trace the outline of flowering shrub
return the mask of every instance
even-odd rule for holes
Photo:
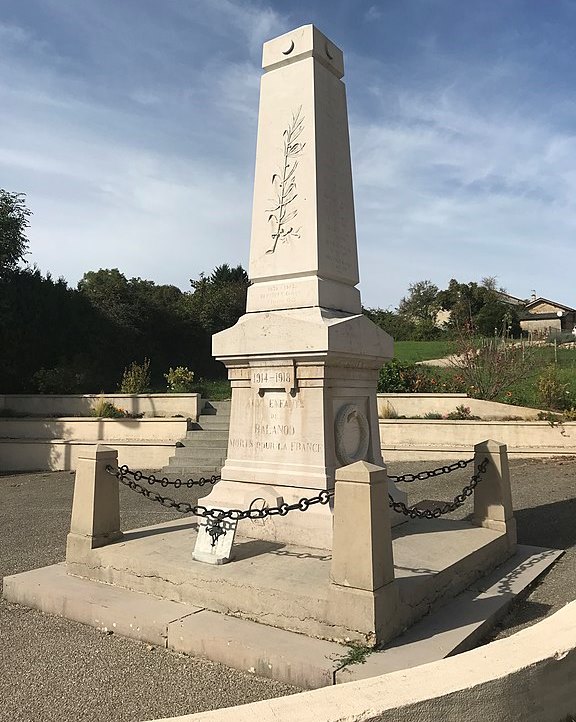
[[[115,406],[103,397],[101,397],[91,411],[91,416],[102,418],[124,418],[127,416],[127,412]]]
[[[537,388],[539,400],[543,406],[550,409],[559,410],[566,410],[572,408],[574,404],[569,389],[569,383],[564,383],[560,380],[556,366],[548,366],[540,376],[537,383]]]
[[[129,394],[141,394],[149,391],[150,381],[150,360],[145,358],[142,364],[135,362],[125,369],[119,388],[120,393]]]
[[[174,393],[190,393],[194,391],[194,372],[185,367],[177,367],[174,369],[170,368],[168,372],[164,376],[167,382],[167,391]]]
[[[460,405],[457,406],[455,411],[448,413],[444,418],[451,420],[479,420],[481,417],[472,415],[470,407]]]
[[[405,363],[401,362],[396,359],[393,359],[383,366],[380,371],[378,387],[378,391],[382,393],[425,393],[437,390],[436,381],[431,376],[429,369],[415,364]]]

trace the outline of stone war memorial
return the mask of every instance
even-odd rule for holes
[[[517,545],[506,446],[490,439],[476,446],[470,459],[426,473],[432,496],[435,475],[467,468],[469,481],[453,501],[410,504],[395,482],[414,480],[414,475],[389,479],[381,452],[376,401],[378,370],[393,354],[393,340],[362,315],[342,51],[311,24],[264,43],[255,173],[247,309],[235,326],[213,336],[213,354],[227,366],[232,388],[230,427],[226,462],[207,495],[205,484],[163,480],[117,465],[117,450],[97,445],[78,462],[66,562],[5,578],[4,594],[7,599],[170,649],[205,657],[306,688],[338,684],[435,661],[474,647],[519,594],[557,559],[561,551]],[[119,482],[187,515],[136,531],[120,529]],[[462,522],[448,516],[468,500],[472,517]],[[168,485],[190,493],[190,501],[171,501]],[[365,663],[354,665],[354,649]]]

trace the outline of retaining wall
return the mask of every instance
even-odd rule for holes
[[[47,416],[90,416],[91,412],[99,401],[103,399],[122,409],[134,414],[144,413],[144,417],[169,417],[179,415],[197,420],[201,404],[201,394],[148,394],[132,395],[128,394],[42,395],[0,395],[0,413],[7,410],[20,414],[27,414],[40,417]]]
[[[572,602],[550,617],[510,637],[440,661],[364,680],[240,706],[165,719],[174,722],[285,722],[404,722],[411,720],[424,722],[476,720],[484,722],[561,722],[576,716],[576,602]]]
[[[138,468],[158,469],[168,464],[169,457],[173,455],[175,443],[186,435],[190,421],[183,418],[127,419],[82,418],[63,418],[54,419],[20,418],[0,418],[0,471],[75,470],[78,456],[99,442],[119,450],[119,463]]]
[[[463,405],[470,408],[471,414],[485,418],[498,419],[515,416],[525,419],[535,419],[540,410],[532,408],[512,405],[471,398],[464,394],[423,394],[405,393],[403,394],[378,394],[378,412],[380,417],[388,417],[391,412],[406,417],[422,416],[426,413],[431,412],[445,414],[455,411],[457,406]]]
[[[382,453],[386,461],[401,460],[423,460],[461,458],[463,454],[470,456],[474,445],[486,439],[495,439],[507,445],[509,457],[532,457],[576,454],[576,422],[571,422],[553,425],[544,421],[462,421],[411,419],[380,419],[379,425]]]

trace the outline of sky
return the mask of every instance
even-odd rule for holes
[[[189,281],[223,263],[248,265],[262,42],[302,25],[313,23],[344,51],[362,300],[365,306],[395,309],[411,284],[427,279],[444,289],[452,277],[464,282],[495,276],[500,287],[523,299],[535,294],[576,307],[576,0],[202,0],[0,0],[0,188],[25,194],[31,216],[29,262],[75,286],[86,271],[118,267],[125,275],[190,289]]]

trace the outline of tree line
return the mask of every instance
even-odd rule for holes
[[[480,283],[474,282],[463,283],[451,278],[447,288],[443,290],[428,280],[420,281],[409,286],[407,295],[401,299],[397,309],[393,310],[377,308],[364,309],[365,314],[374,322],[389,333],[397,340],[430,340],[459,337],[463,334],[490,337],[496,335],[504,337],[519,337],[521,333],[518,311],[522,305],[514,305],[506,301],[507,295],[505,289],[497,287],[495,277],[486,277]]]
[[[152,387],[161,390],[166,386],[164,375],[171,367],[184,366],[193,370],[197,378],[220,378],[225,376],[225,368],[211,357],[211,335],[233,325],[244,312],[249,281],[245,269],[222,264],[211,273],[190,281],[190,290],[183,291],[172,285],[161,285],[139,278],[128,278],[117,268],[86,272],[76,288],[24,264],[29,245],[26,233],[31,213],[25,203],[24,195],[0,190],[0,393],[94,393],[117,390],[124,370],[132,363],[149,360]],[[444,291],[427,280],[412,284],[396,310],[364,309],[364,313],[397,340],[422,340],[438,338],[466,328],[487,336],[502,332],[514,335],[520,331],[516,310],[503,301],[492,277],[479,283],[460,283],[454,279]],[[439,310],[450,311],[449,318],[443,326],[438,324]]]
[[[23,265],[29,244],[26,232],[31,214],[23,195],[0,190],[0,393],[94,393],[116,390],[125,368],[133,362],[150,359],[151,385],[159,390],[166,387],[164,375],[171,366],[186,366],[194,370],[196,377],[217,378],[225,375],[225,368],[211,357],[211,335],[235,323],[245,309],[248,276],[244,269],[223,264],[207,275],[201,274],[199,279],[192,279],[189,291],[139,278],[128,278],[116,268],[86,272],[76,288],[71,287],[62,279],[55,280],[37,268]]]

